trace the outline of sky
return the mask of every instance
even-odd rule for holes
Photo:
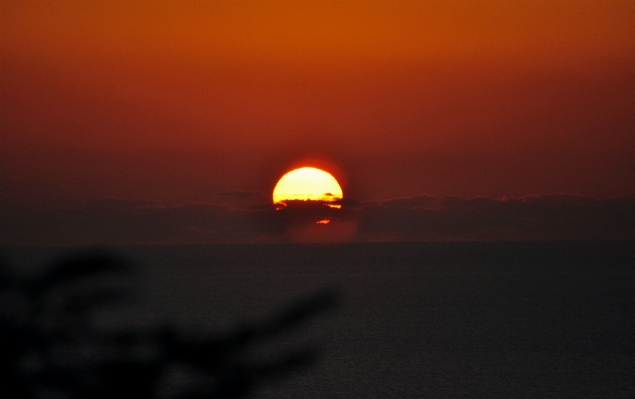
[[[631,1],[403,1],[113,2],[37,2],[0,0],[0,225],[0,245],[90,245],[94,244],[392,240],[597,239],[635,238],[635,23],[635,4]],[[339,213],[327,214],[335,221],[319,230],[309,222],[325,211],[301,206],[282,215],[271,208],[271,192],[282,174],[296,166],[321,166],[340,180],[346,202]]]

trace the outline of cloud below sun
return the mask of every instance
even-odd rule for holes
[[[118,200],[114,199],[77,203],[70,206],[41,208],[36,212],[28,206],[0,213],[0,224],[6,227],[0,233],[0,245],[105,245],[160,244],[249,243],[388,241],[526,240],[613,239],[635,239],[635,197],[600,199],[582,195],[555,194],[496,199],[485,197],[466,198],[457,196],[438,197],[425,195],[377,201],[342,200],[342,209],[331,208],[318,201],[298,201],[279,211],[269,201],[261,201],[262,195],[248,193],[256,199],[247,204],[242,199],[246,194],[235,193],[239,199],[234,205],[206,203],[193,203],[176,206],[169,206],[156,202]],[[325,219],[330,223],[317,223]]]

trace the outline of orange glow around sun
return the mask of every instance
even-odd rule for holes
[[[307,200],[332,202],[343,198],[342,190],[336,179],[329,173],[319,169],[311,167],[304,167],[290,171],[284,175],[278,182],[273,192],[273,203],[285,205],[287,200]],[[329,205],[338,209],[341,205]]]

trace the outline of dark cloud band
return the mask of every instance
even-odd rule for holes
[[[6,208],[0,214],[0,245],[119,245],[134,244],[280,242],[289,241],[288,230],[310,225],[327,218],[334,221],[327,226],[337,236],[337,225],[348,227],[346,239],[350,241],[512,240],[625,239],[635,239],[635,197],[600,199],[586,196],[563,194],[552,194],[513,198],[494,199],[486,197],[465,198],[453,196],[443,197],[419,196],[374,202],[348,200],[341,209],[326,208],[317,204],[279,211],[267,203],[239,208],[209,203],[193,203],[176,206],[168,206],[154,202],[110,200],[83,203],[64,207],[36,208],[27,206],[20,208]],[[350,233],[351,225],[355,225],[355,234]]]

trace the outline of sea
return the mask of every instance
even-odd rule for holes
[[[130,302],[98,312],[91,320],[101,329],[147,329],[168,325],[184,337],[204,337],[221,342],[237,342],[232,337],[245,337],[229,364],[248,364],[250,389],[242,394],[255,398],[635,398],[635,241],[561,241],[553,242],[467,242],[304,244],[207,245],[168,245],[95,248],[52,247],[2,248],[3,263],[20,275],[36,278],[55,262],[99,255],[124,260],[133,266],[125,284],[133,294]],[[284,372],[266,374],[277,365],[285,364]]]

